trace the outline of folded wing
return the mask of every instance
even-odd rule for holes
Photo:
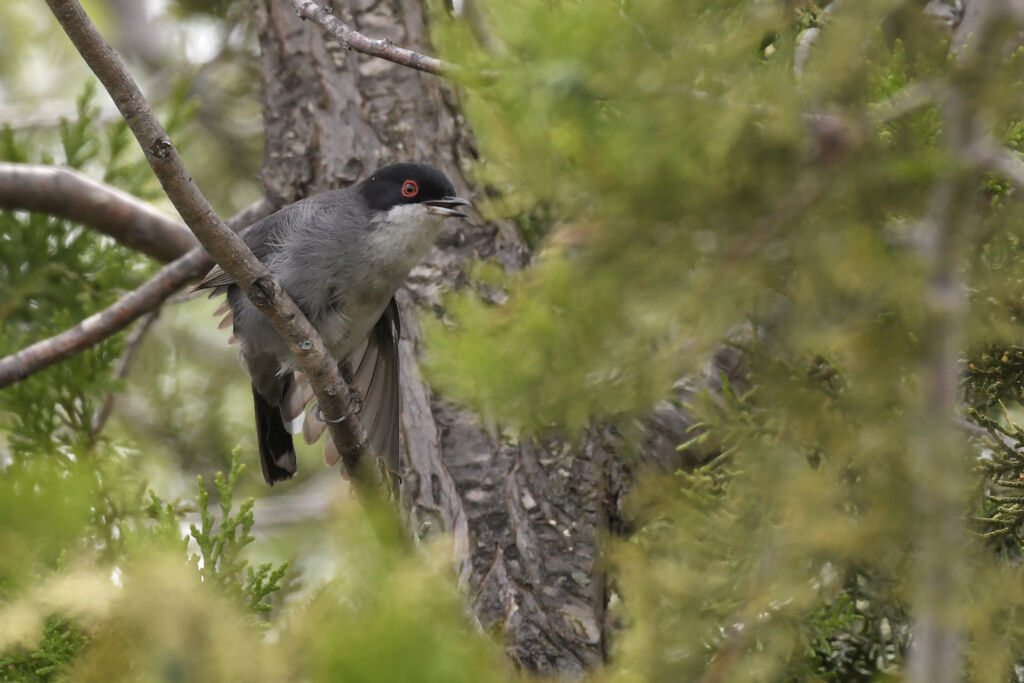
[[[384,312],[366,339],[356,349],[348,359],[354,388],[362,398],[362,406],[359,415],[360,421],[366,433],[370,449],[381,459],[393,483],[397,481],[400,465],[399,442],[399,402],[398,341],[400,333],[400,321],[396,301],[392,298]],[[304,377],[297,376],[282,408],[286,420],[294,421],[310,401],[312,393]],[[317,442],[327,426],[310,410],[305,418],[302,430],[304,439],[309,444]],[[326,465],[332,465],[340,458],[332,440],[326,439],[324,457]]]

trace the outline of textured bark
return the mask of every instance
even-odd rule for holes
[[[617,523],[619,504],[629,478],[626,470],[612,454],[616,436],[607,429],[593,428],[575,448],[557,439],[525,443],[483,429],[475,416],[436,397],[420,375],[416,354],[420,339],[416,307],[440,310],[440,292],[460,285],[467,260],[494,258],[510,269],[523,267],[530,256],[511,230],[470,220],[444,234],[424,262],[414,270],[398,298],[402,316],[401,363],[403,468],[402,501],[409,529],[420,536],[450,531],[455,570],[482,627],[503,633],[511,659],[528,670],[552,674],[578,674],[604,661],[607,641],[606,589],[598,548],[599,536]],[[266,195],[275,203],[283,204],[309,194],[353,183],[381,165],[398,160],[427,161],[440,167],[451,177],[461,197],[478,195],[464,168],[476,156],[472,138],[459,111],[457,96],[443,80],[387,62],[352,53],[326,39],[319,28],[296,17],[293,0],[257,0],[266,138],[263,179]],[[370,36],[388,36],[397,44],[428,53],[424,12],[419,0],[335,0],[332,10],[343,22]],[[667,406],[650,419],[649,451],[671,460],[688,422]]]

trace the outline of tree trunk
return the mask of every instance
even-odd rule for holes
[[[416,303],[439,307],[438,291],[456,285],[467,260],[497,257],[508,268],[522,267],[528,255],[523,245],[495,227],[472,221],[445,235],[399,296],[403,321],[401,352],[403,462],[402,496],[411,530],[420,535],[450,531],[456,572],[484,629],[501,629],[513,660],[527,669],[545,673],[576,674],[603,661],[605,585],[598,564],[597,536],[607,523],[606,451],[594,445],[575,453],[560,443],[520,444],[488,435],[470,414],[435,397],[422,378],[415,358],[420,335],[415,319]],[[262,179],[267,196],[280,205],[316,192],[353,183],[382,164],[400,160],[424,160],[444,169],[461,193],[476,194],[464,167],[476,157],[472,137],[459,110],[457,94],[437,78],[379,60],[361,56],[325,41],[320,29],[297,18],[290,0],[260,0],[258,6],[266,145]],[[334,11],[343,21],[372,36],[388,36],[398,44],[427,50],[425,14],[419,0],[399,0],[381,3],[333,2]]]
[[[605,661],[607,640],[606,585],[598,548],[599,537],[615,522],[629,473],[613,456],[616,438],[611,430],[594,428],[577,448],[558,440],[523,443],[488,433],[473,415],[435,396],[422,378],[416,358],[421,335],[416,320],[417,305],[440,311],[439,292],[459,285],[469,259],[495,259],[511,270],[525,265],[530,255],[511,230],[471,220],[446,233],[398,294],[402,318],[401,356],[403,469],[402,502],[410,530],[418,535],[450,532],[455,570],[483,629],[501,631],[512,659],[525,669],[546,674],[576,675]],[[290,0],[257,0],[266,141],[262,178],[267,197],[280,205],[316,192],[353,183],[381,165],[400,160],[427,161],[445,170],[462,196],[480,195],[465,172],[476,156],[472,135],[459,108],[458,94],[443,80],[387,62],[358,55],[325,41],[320,29],[297,18]],[[400,45],[429,52],[426,19],[420,0],[377,2],[334,0],[333,11],[343,21],[374,37],[387,36]],[[668,407],[647,423],[654,426],[645,453],[672,457],[688,422]]]

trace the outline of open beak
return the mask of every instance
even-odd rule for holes
[[[464,206],[470,207],[471,203],[467,200],[459,197],[444,197],[446,198],[435,200],[427,200],[422,203],[428,207],[428,212],[432,214],[444,217],[467,217],[467,214],[456,208]]]

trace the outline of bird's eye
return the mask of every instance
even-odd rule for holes
[[[418,194],[419,190],[418,184],[412,180],[406,180],[403,184],[401,192],[404,197],[410,198],[415,196]]]

